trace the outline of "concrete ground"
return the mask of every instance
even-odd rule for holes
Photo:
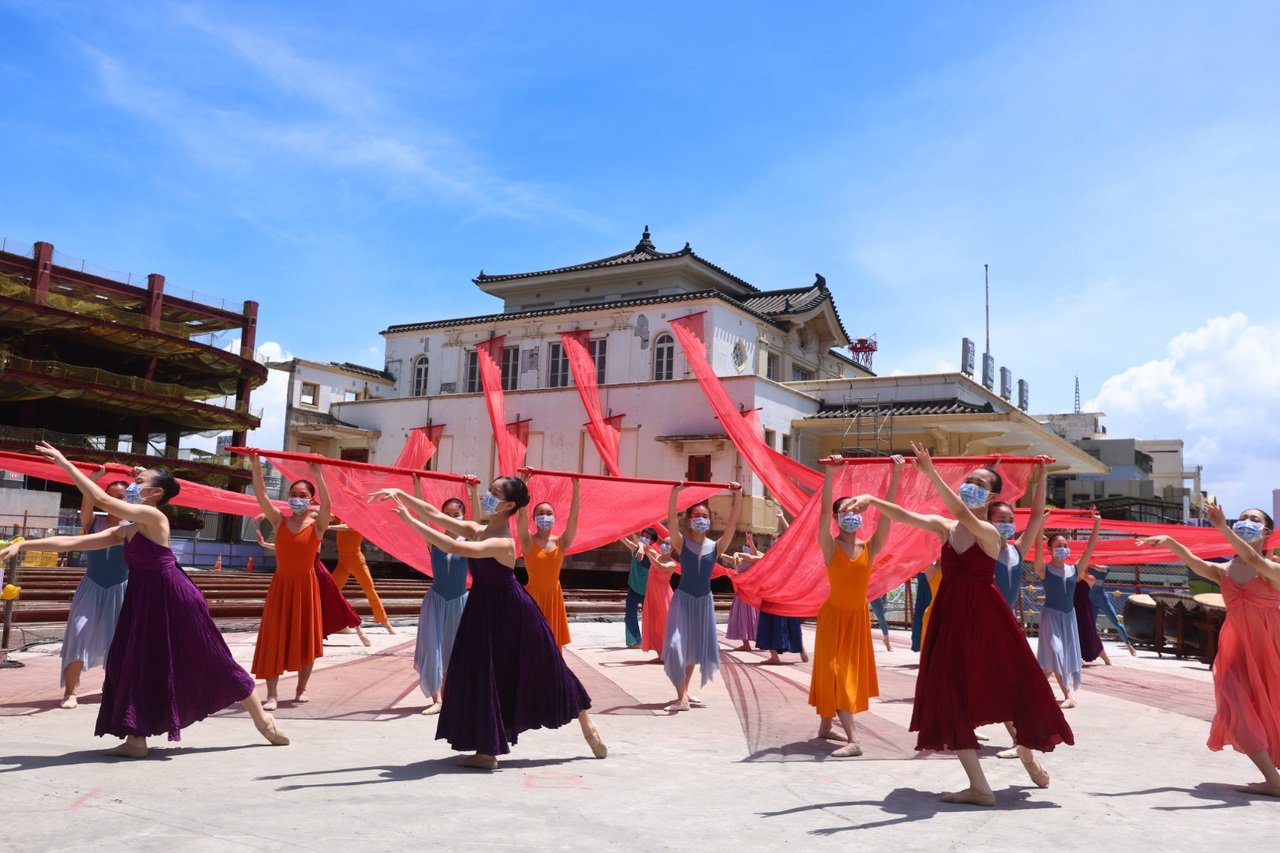
[[[284,705],[276,715],[293,742],[289,747],[266,746],[239,707],[187,728],[179,744],[153,738],[151,758],[137,762],[102,757],[114,741],[92,736],[102,670],[87,672],[78,710],[59,710],[57,643],[14,654],[26,667],[0,670],[0,840],[5,850],[202,850],[603,849],[648,850],[842,849],[851,841],[901,850],[975,849],[1212,850],[1253,850],[1275,842],[1280,803],[1236,792],[1231,786],[1257,776],[1248,759],[1232,752],[1212,753],[1203,746],[1213,708],[1211,674],[1198,662],[1130,656],[1111,644],[1114,667],[1088,666],[1080,706],[1067,712],[1078,743],[1045,757],[1053,785],[1036,790],[1018,763],[993,757],[1009,741],[1002,727],[988,727],[983,763],[1001,804],[994,810],[940,804],[938,794],[965,786],[954,757],[914,753],[909,724],[917,659],[904,632],[894,631],[894,652],[877,649],[882,694],[858,720],[865,757],[843,761],[826,758],[833,745],[813,739],[818,720],[807,703],[808,665],[761,666],[761,653],[724,653],[720,676],[698,692],[709,707],[672,715],[661,710],[674,694],[652,654],[622,648],[619,623],[575,623],[568,658],[593,697],[597,724],[611,751],[606,761],[592,759],[577,727],[527,732],[494,774],[458,769],[447,743],[434,740],[435,719],[419,715],[424,705],[412,667],[414,628],[409,622],[393,637],[374,627],[370,650],[346,634],[331,639],[313,677],[307,706]],[[256,635],[240,631],[226,635],[237,658],[248,664]],[[282,681],[282,695],[292,695],[292,681]]]

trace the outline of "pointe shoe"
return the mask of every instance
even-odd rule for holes
[[[383,623],[383,627],[386,629],[387,633],[393,635],[397,633],[395,629],[390,622],[385,622],[387,623]]]
[[[688,696],[688,705],[693,708],[706,708],[706,702],[696,697]]]
[[[1024,760],[1024,766],[1031,780],[1040,788],[1048,788],[1050,784],[1050,777],[1046,768],[1036,759],[1032,758],[1030,766]]]
[[[1015,746],[997,753],[996,757],[999,759],[1015,759],[1020,757],[1017,747]]]
[[[367,647],[371,646],[371,640],[362,632],[359,633],[359,638],[364,646]]]
[[[893,651],[893,646],[891,641],[889,637],[884,637],[883,641],[886,651],[891,652]]]
[[[584,737],[590,747],[595,758],[599,759],[603,759],[607,757],[608,751],[607,747],[602,740],[597,730],[594,729]]]
[[[276,720],[272,716],[268,715],[263,723],[254,725],[268,742],[274,745],[282,746],[290,744],[290,739],[280,731],[276,724]]]
[[[468,756],[461,759],[457,762],[457,766],[466,768],[488,770],[492,771],[498,769],[498,761],[496,757],[492,756],[487,756],[477,755]]]
[[[72,695],[65,697],[63,701],[60,705],[60,709],[75,709],[78,705],[78,700],[76,695],[72,694]]]
[[[270,697],[262,702],[262,706],[265,711],[273,711],[277,709],[278,705],[278,700],[274,697]]]
[[[105,751],[104,755],[112,757],[120,757],[132,759],[143,759],[148,755],[149,750],[146,746],[138,747],[130,744],[126,741],[118,746]]]

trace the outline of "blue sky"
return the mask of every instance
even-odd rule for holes
[[[825,274],[850,333],[879,336],[878,373],[954,370],[961,336],[983,337],[982,264],[991,264],[993,353],[1031,386],[1033,411],[1069,411],[1078,374],[1085,403],[1105,411],[1111,436],[1180,437],[1228,507],[1268,502],[1280,457],[1280,300],[1274,296],[1280,249],[1280,8],[1273,3],[1114,2],[688,3],[71,3],[0,0],[0,84],[5,94],[0,139],[7,203],[0,212],[0,236],[24,244],[40,239],[105,271],[164,272],[172,288],[261,303],[260,341],[307,358],[381,364],[381,330],[393,323],[494,311],[498,305],[470,286],[473,275],[550,268],[628,249],[647,223],[663,251],[684,245],[762,288],[797,286]]]

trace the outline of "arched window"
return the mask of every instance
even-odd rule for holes
[[[427,395],[429,369],[429,357],[425,354],[418,356],[414,363],[412,390],[411,396],[418,397]]]
[[[674,362],[675,346],[673,338],[669,333],[663,332],[654,339],[654,350],[653,377],[654,381],[663,381],[672,380],[674,373]]]

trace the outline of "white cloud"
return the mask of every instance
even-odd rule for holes
[[[261,425],[256,429],[247,433],[246,446],[277,450],[282,448],[288,388],[288,375],[284,370],[269,370],[267,382],[252,391],[250,402],[250,411],[262,411]],[[260,360],[274,363],[291,360],[294,356],[277,342],[264,342],[258,346],[256,352]],[[194,435],[185,440],[185,446],[213,452],[216,447],[216,437]],[[238,351],[241,341],[237,338],[223,347],[229,351]]]
[[[1179,333],[1168,343],[1166,357],[1129,368],[1105,380],[1097,397],[1086,402],[1085,409],[1107,412],[1109,435],[1142,438],[1182,438],[1187,466],[1203,465],[1203,488],[1219,497],[1230,513],[1246,505],[1269,505],[1271,490],[1280,486],[1280,376],[1274,366],[1280,362],[1280,321],[1254,322],[1239,312],[1211,318],[1194,331]]]

